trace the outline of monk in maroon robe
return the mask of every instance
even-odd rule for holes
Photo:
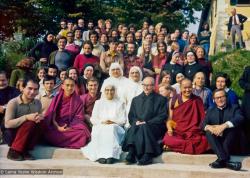
[[[204,134],[200,128],[200,124],[201,124],[205,117],[205,113],[203,105],[201,98],[192,94],[192,82],[188,79],[184,79],[181,83],[181,95],[177,95],[170,100],[169,111],[170,118],[168,119],[167,126],[168,130],[164,137],[163,142],[166,148],[172,151],[188,154],[199,154],[203,153],[208,150],[208,143]]]
[[[68,78],[63,81],[62,88],[58,94],[58,95],[54,97],[45,115],[45,120],[44,126],[45,124],[44,136],[47,141],[51,144],[58,147],[72,148],[76,149],[82,147],[86,145],[90,138],[90,134],[89,130],[87,126],[84,122],[83,104],[79,96],[74,91],[75,86],[75,82],[72,78]]]
[[[92,125],[90,121],[90,117],[92,116],[92,112],[94,107],[95,101],[99,99],[100,97],[100,93],[98,92],[98,88],[99,84],[97,79],[93,77],[87,81],[87,85],[88,93],[85,94],[80,96],[81,100],[82,100],[83,104],[84,113],[85,121],[91,129]]]

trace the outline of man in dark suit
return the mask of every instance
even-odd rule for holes
[[[232,34],[232,48],[234,49],[236,48],[235,41],[235,34],[237,34],[239,40],[240,48],[243,48],[243,43],[241,30],[243,30],[243,24],[248,18],[245,16],[241,14],[237,14],[235,8],[233,8],[231,12],[232,16],[230,16],[228,26],[228,35]]]
[[[215,102],[216,106],[211,108],[207,111],[205,119],[203,123],[202,128],[206,133],[207,139],[213,150],[219,159],[208,165],[212,168],[228,168],[234,170],[241,170],[241,162],[230,162],[230,154],[236,153],[237,148],[234,148],[240,145],[236,143],[241,140],[239,139],[242,135],[242,131],[241,127],[243,122],[244,122],[244,118],[238,105],[231,105],[227,103],[226,93],[224,89],[216,89],[213,94],[213,98]]]

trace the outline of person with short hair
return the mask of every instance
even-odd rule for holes
[[[163,139],[164,148],[169,150],[186,154],[201,154],[207,151],[209,147],[206,138],[204,134],[200,128],[200,124],[201,124],[205,117],[205,112],[204,108],[203,103],[200,97],[192,94],[192,84],[191,80],[187,79],[183,79],[181,82],[181,95],[176,95],[170,100],[169,105],[169,116],[168,120],[166,124],[167,128],[167,132]]]
[[[226,91],[227,95],[227,99],[229,104],[239,104],[238,97],[236,93],[230,88],[228,87],[230,87],[232,82],[231,81],[229,75],[223,72],[220,72],[216,74],[215,81],[215,85],[216,89],[224,89]]]
[[[47,75],[46,75],[43,80],[43,82],[44,90],[36,96],[36,99],[40,100],[40,101],[42,105],[42,113],[45,114],[53,98],[54,96],[55,98],[56,92],[55,93],[54,88],[56,81],[55,77],[54,77]]]
[[[142,70],[143,66],[143,60],[139,57],[136,56],[136,48],[135,43],[128,43],[127,46],[127,55],[125,55],[123,59],[124,63],[124,73],[127,78],[129,76],[129,72],[131,67],[136,66],[140,67]]]
[[[3,141],[2,134],[3,133],[5,129],[4,124],[4,117],[7,105],[8,102],[12,99],[16,97],[21,93],[14,87],[9,86],[8,83],[7,73],[5,71],[1,71],[0,69],[0,126],[1,130],[0,131],[0,145]]]
[[[38,140],[40,131],[39,128],[39,123],[45,118],[41,114],[42,105],[40,101],[35,98],[38,93],[39,85],[37,81],[31,78],[26,78],[23,84],[24,90],[23,88],[22,94],[14,98],[8,102],[5,115],[5,125],[6,129],[4,135],[6,143],[10,146],[7,156],[7,158],[15,161],[30,160],[34,160],[33,156],[29,154],[29,151],[33,149]]]
[[[45,118],[43,124],[43,133],[45,140],[49,142],[50,144],[54,146],[68,148],[77,149],[82,147],[86,145],[90,138],[90,133],[88,128],[84,121],[85,120],[83,110],[83,104],[80,98],[80,96],[75,93],[75,80],[70,78],[66,78],[62,83],[62,87],[58,94],[53,98],[51,103],[45,115]]]
[[[72,56],[70,52],[69,52],[65,49],[67,41],[66,37],[60,37],[57,42],[58,50],[55,51],[50,54],[49,59],[49,64],[55,64],[58,68],[59,70],[63,69],[68,68],[71,66],[72,66],[73,62]]]
[[[205,87],[205,74],[202,72],[197,72],[194,77],[193,84],[193,91],[192,91],[195,95],[200,97],[202,99],[204,106],[205,111],[210,107],[212,107],[214,105],[212,97],[212,92],[209,88]]]
[[[74,33],[70,31],[71,32],[68,32],[66,37],[67,39],[67,43],[65,47],[66,50],[71,53],[73,59],[76,58],[74,57],[80,53],[80,47],[74,43]]]
[[[96,66],[96,68],[99,64],[99,60],[100,61],[98,57],[94,55],[93,55],[92,51],[93,53],[93,45],[90,41],[86,41],[83,43],[82,50],[83,48],[83,52],[82,54],[78,54],[75,59],[73,67],[77,68],[77,69],[79,73],[82,72],[83,69],[86,64],[92,64]]]
[[[237,34],[239,42],[240,49],[241,48],[243,48],[243,43],[242,34],[241,30],[242,32],[244,25],[243,27],[243,23],[247,21],[248,18],[245,16],[241,14],[239,14],[237,13],[235,8],[234,7],[231,11],[232,16],[230,16],[228,24],[228,35],[230,35],[231,33],[232,39],[232,48],[234,49],[236,48],[235,39],[235,35]]]
[[[23,79],[27,77],[31,77],[35,78],[35,76],[32,70],[33,62],[34,61],[30,58],[27,57],[22,59],[16,64],[16,69],[12,70],[10,78],[10,86],[15,87],[17,82],[19,79]]]
[[[83,103],[84,114],[86,122],[91,129],[92,125],[90,121],[90,118],[92,115],[93,108],[96,100],[98,100],[100,97],[99,86],[99,82],[96,78],[92,77],[87,80],[86,87],[88,91],[88,93],[84,93],[86,94],[80,96],[81,99]]]
[[[166,129],[164,123],[167,116],[167,99],[158,94],[154,92],[154,79],[151,77],[146,77],[143,81],[143,92],[139,95],[133,98],[128,117],[129,117],[129,122],[131,126],[126,132],[124,141],[122,146],[122,150],[128,152],[128,154],[126,158],[127,164],[132,164],[137,162],[138,159],[138,165],[147,165],[152,163],[152,159],[162,153],[162,150],[158,142],[164,134]]]
[[[109,45],[109,50],[106,52],[102,53],[101,57],[100,58],[100,67],[101,67],[104,78],[107,78],[108,76],[110,67],[112,63],[116,62],[120,64],[122,68],[123,69],[124,69],[124,65],[123,56],[119,53],[117,51],[117,47],[118,43],[116,39],[111,39]]]
[[[117,97],[116,93],[116,89],[114,85],[106,83],[103,87],[104,87],[104,91],[100,99],[96,101],[93,110],[90,120],[93,125],[92,129],[91,138],[91,142],[85,147],[81,149],[84,155],[85,156],[92,161],[96,161],[102,164],[113,164],[117,160],[119,160],[122,152],[121,146],[120,146],[124,137],[125,133],[123,126],[125,124],[126,120],[125,104]]]
[[[234,162],[230,161],[230,155],[240,153],[238,148],[241,143],[243,137],[242,128],[244,122],[244,118],[240,109],[238,105],[231,104],[227,102],[226,91],[223,89],[216,89],[213,94],[213,98],[215,102],[215,106],[207,110],[206,116],[204,121],[202,125],[202,129],[206,132],[206,136],[209,143],[212,149],[216,154],[218,159],[210,164],[208,165],[212,168],[228,168],[234,170],[241,170],[241,162]],[[242,145],[245,147],[247,145]]]

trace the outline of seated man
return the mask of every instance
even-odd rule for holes
[[[196,96],[192,94],[192,84],[191,80],[187,79],[183,79],[181,82],[181,95],[177,95],[172,98],[169,105],[169,116],[167,124],[167,128],[168,130],[163,140],[164,147],[173,151],[188,154],[199,154],[203,153],[208,150],[208,143],[204,134],[200,128],[200,125],[205,117],[205,113],[203,103],[200,97]]]
[[[207,111],[205,119],[202,125],[202,129],[206,132],[207,139],[218,158],[215,162],[211,163],[209,166],[213,168],[224,168],[226,167],[230,169],[237,170],[241,169],[241,162],[230,162],[230,154],[236,153],[240,144],[241,138],[243,138],[242,131],[242,123],[244,122],[244,118],[238,105],[237,104],[233,105],[229,104],[227,100],[226,93],[225,89],[216,89],[213,94],[213,98],[215,102],[216,106],[210,108]]]
[[[132,101],[128,117],[131,126],[126,133],[124,142],[122,146],[123,151],[127,151],[129,152],[126,158],[127,164],[135,163],[137,157],[139,165],[146,165],[152,163],[152,158],[161,154],[162,150],[159,144],[158,145],[158,140],[162,138],[166,130],[164,122],[167,117],[167,99],[154,92],[154,79],[151,77],[146,77],[143,81],[143,88],[144,92],[134,98]]]
[[[5,124],[6,130],[4,135],[7,142],[10,148],[6,158],[17,161],[27,160],[31,160],[35,159],[27,152],[35,146],[37,139],[39,135],[39,122],[44,118],[40,114],[42,106],[40,101],[34,98],[38,93],[39,83],[33,79],[25,79],[23,85],[24,89],[22,94],[17,97],[10,100],[7,106],[5,117]]]
[[[98,91],[98,80],[95,78],[89,78],[91,79],[87,80],[87,88],[89,92],[85,94],[80,96],[81,99],[83,103],[83,107],[85,120],[87,124],[91,127],[92,125],[90,121],[90,117],[92,116],[92,113],[96,100],[100,98],[100,95]]]
[[[45,90],[41,92],[40,91],[36,98],[41,101],[42,107],[42,113],[45,114],[52,100],[52,99],[56,94],[53,90],[55,85],[55,81],[56,81],[54,77],[48,75],[44,77],[43,82],[44,88]]]
[[[51,144],[58,147],[72,148],[76,149],[85,146],[89,140],[90,136],[90,133],[87,126],[84,122],[83,104],[80,98],[80,96],[75,93],[75,85],[76,85],[74,80],[70,78],[67,78],[63,81],[62,88],[58,94],[53,98],[51,103],[45,115],[45,118],[43,123],[43,131],[45,139]]]
[[[16,88],[9,86],[8,85],[8,81],[7,76],[5,71],[0,71],[0,124],[1,128],[0,133],[0,144],[1,144],[3,140],[2,136],[2,132],[4,132],[4,125],[3,121],[5,113],[5,111],[8,101],[15,97],[17,97],[20,93]]]

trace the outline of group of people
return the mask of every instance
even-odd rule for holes
[[[213,168],[229,168],[235,170],[241,169],[241,162],[230,162],[230,155],[247,153],[249,144],[249,119],[248,100],[250,81],[250,71],[248,66],[238,83],[246,91],[241,109],[236,94],[230,87],[231,83],[229,76],[224,73],[215,74],[215,81],[213,86],[212,77],[213,73],[212,66],[208,58],[210,32],[208,24],[204,24],[204,29],[199,35],[191,34],[186,30],[182,33],[177,29],[171,34],[163,23],[153,25],[145,20],[142,28],[137,30],[135,25],[119,24],[115,30],[111,20],[98,20],[96,27],[91,19],[86,29],[84,25],[84,19],[79,19],[75,25],[72,21],[62,20],[60,32],[56,36],[50,33],[46,35],[44,41],[37,44],[30,52],[31,56],[21,60],[11,74],[9,82],[5,71],[0,71],[0,105],[2,141],[10,146],[7,158],[16,161],[35,159],[29,152],[37,143],[41,142],[58,147],[80,149],[88,159],[104,164],[112,164],[120,159],[122,152],[127,152],[126,163],[130,164],[147,165],[153,163],[153,158],[161,154],[163,150],[178,152],[186,154],[199,154],[206,153],[212,150],[219,158],[209,165]]]

